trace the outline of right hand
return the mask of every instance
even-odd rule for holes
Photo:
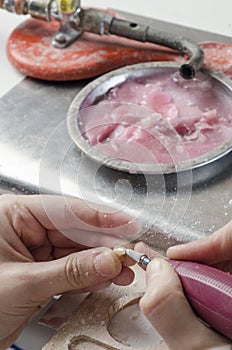
[[[184,295],[181,283],[177,275],[169,263],[163,259],[155,259],[148,265],[147,274],[147,287],[146,292],[140,303],[141,308],[145,315],[164,339],[170,349],[177,350],[184,350],[225,349],[223,350],[232,349],[231,342],[219,334],[204,325],[194,313]],[[196,261],[219,268],[227,272],[232,272],[232,221],[210,236],[187,244],[184,244],[169,248],[166,255],[171,259]],[[158,255],[140,244],[135,249],[145,253],[151,257],[155,257]]]

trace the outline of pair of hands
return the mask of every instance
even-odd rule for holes
[[[52,196],[0,196],[0,215],[1,219],[0,238],[0,349],[6,349],[18,336],[29,321],[54,295],[72,291],[82,292],[87,291],[95,291],[109,286],[112,282],[122,286],[133,282],[134,274],[128,266],[132,263],[128,260],[122,265],[116,254],[109,248],[90,248],[94,243],[85,246],[83,236],[95,237],[95,243],[103,237],[101,244],[113,239],[120,235],[120,228],[127,227],[127,235],[138,230],[137,223],[122,214],[105,214],[98,212],[79,199],[67,198],[64,206],[56,206],[60,198]],[[147,290],[140,304],[143,312],[165,340],[171,349],[204,349],[229,344],[227,340],[206,327],[197,318],[192,311],[184,296],[179,279],[168,263],[161,259],[156,259],[149,264],[147,272]],[[178,259],[195,260],[232,272],[232,222],[208,238],[186,245],[170,248],[167,253],[170,258]],[[79,232],[79,227],[75,226],[77,217],[80,223],[80,244],[69,239],[63,232]],[[115,237],[111,237],[106,234],[95,235],[93,229],[89,231],[81,223],[107,233],[108,228],[115,230]],[[137,249],[146,253],[150,256],[154,253],[147,247],[138,245]],[[50,210],[45,210],[41,198],[48,200]],[[51,210],[54,220],[47,213]]]

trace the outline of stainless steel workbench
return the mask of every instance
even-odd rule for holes
[[[37,193],[55,193],[69,195],[80,195],[85,198],[93,200],[101,200],[106,203],[112,203],[117,206],[122,205],[126,212],[140,217],[144,224],[143,239],[152,245],[161,248],[167,247],[177,241],[187,241],[207,235],[227,222],[232,216],[232,153],[220,162],[191,174],[191,172],[181,175],[179,182],[174,178],[165,178],[154,176],[131,175],[123,173],[97,165],[80,153],[72,142],[67,132],[65,119],[68,108],[73,98],[88,81],[58,83],[42,81],[26,78],[0,100],[0,120],[1,126],[0,149],[0,178],[1,192],[30,194]],[[218,35],[155,20],[124,14],[129,19],[155,26],[160,30],[181,34],[198,42],[212,40],[231,42],[231,38]],[[192,174],[194,183],[193,190],[189,184]]]

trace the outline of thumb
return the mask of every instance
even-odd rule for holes
[[[38,300],[45,300],[55,295],[74,290],[86,289],[92,286],[111,280],[121,272],[122,266],[116,254],[109,248],[97,248],[87,250],[72,254],[63,258],[49,262],[35,263],[30,264],[30,278],[28,282],[28,288],[33,289],[34,297],[37,296]]]
[[[211,332],[210,336],[214,340],[214,333],[208,330],[198,319],[193,312],[183,293],[181,282],[169,263],[161,259],[155,259],[148,265],[147,274],[147,288],[145,293],[140,302],[140,306],[142,311],[171,349],[205,349],[204,344],[208,337],[208,332]],[[200,339],[200,333],[204,339]]]

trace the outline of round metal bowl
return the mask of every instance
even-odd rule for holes
[[[114,169],[126,172],[131,172],[131,162],[119,159],[113,158],[99,151],[89,144],[82,134],[79,123],[79,112],[85,108],[93,105],[112,88],[124,82],[130,78],[135,78],[148,77],[155,73],[169,70],[171,74],[179,70],[179,64],[172,62],[154,62],[150,63],[143,63],[125,67],[106,74],[96,79],[83,88],[80,93],[76,96],[71,105],[68,112],[67,119],[68,130],[71,137],[74,142],[85,155],[99,163]],[[209,164],[229,154],[232,148],[232,136],[218,147],[209,152],[194,158],[178,162],[178,164],[170,163],[157,164],[149,163],[139,163],[134,172],[146,174],[171,174],[176,172],[185,171],[192,169],[196,169]],[[211,76],[211,77],[232,100],[232,81],[223,75],[203,68],[202,72]]]

